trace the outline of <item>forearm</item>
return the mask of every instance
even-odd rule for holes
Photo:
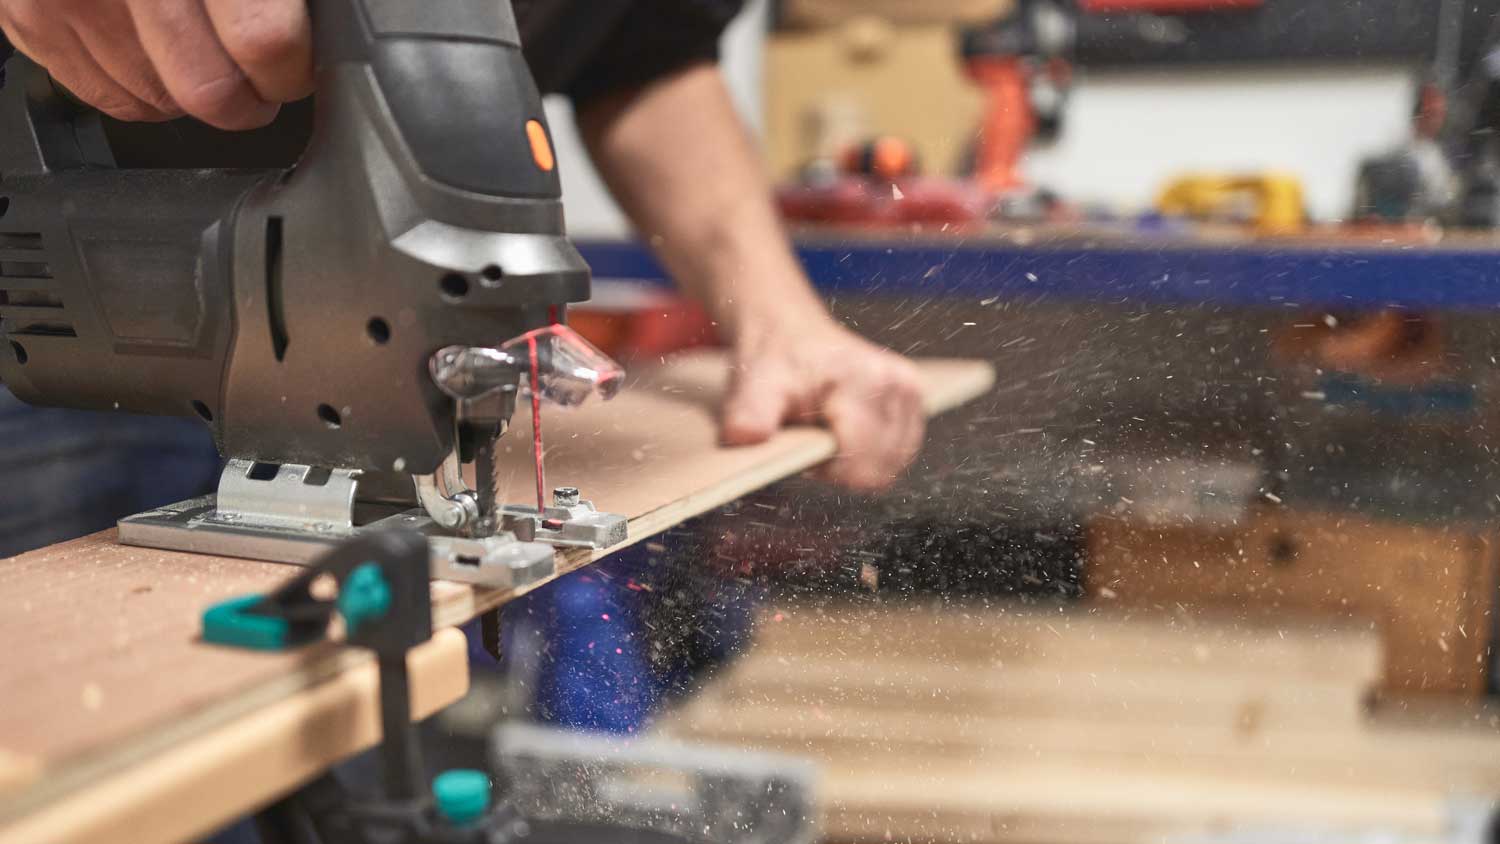
[[[662,80],[636,92],[591,105],[578,116],[584,139],[609,187],[680,285],[704,304],[733,348],[732,378],[722,411],[721,430],[727,444],[764,442],[787,420],[822,420],[839,440],[839,456],[824,470],[829,478],[854,489],[883,489],[911,460],[921,442],[924,423],[916,370],[909,362],[852,334],[831,319],[801,270],[780,223],[759,158],[715,67],[704,64]]]
[[[733,340],[764,325],[825,318],[825,312],[793,255],[777,215],[758,154],[729,97],[716,66],[698,65],[638,91],[591,104],[577,118],[586,145],[611,191],[682,288],[705,306],[727,339]]]

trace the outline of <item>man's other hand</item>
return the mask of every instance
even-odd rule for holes
[[[49,70],[55,79],[81,100],[120,120],[159,121],[189,115],[221,129],[241,130],[265,125],[274,118],[281,104],[306,97],[312,90],[312,45],[306,0],[0,0],[0,27],[16,48]]]
[[[765,331],[746,330],[735,345],[733,377],[723,410],[722,433],[726,444],[753,444],[766,440],[786,422],[825,422],[838,440],[838,455],[819,472],[825,479],[855,490],[874,491],[887,488],[910,463],[922,443],[925,426],[917,369],[910,361],[863,339],[819,315],[800,325],[785,324]]]

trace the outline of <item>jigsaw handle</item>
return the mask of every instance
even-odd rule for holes
[[[559,198],[560,187],[539,94],[521,52],[518,27],[509,0],[310,0],[320,99],[345,107],[358,107],[364,85],[371,80],[385,102],[392,125],[426,176],[442,184],[488,196]],[[372,79],[344,77],[333,69],[348,63],[368,68]]]

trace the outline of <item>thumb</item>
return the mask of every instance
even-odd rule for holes
[[[789,407],[789,397],[786,390],[770,379],[736,377],[724,402],[721,433],[725,445],[749,445],[766,441],[779,429]]]

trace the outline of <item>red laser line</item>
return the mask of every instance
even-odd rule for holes
[[[541,426],[539,384],[539,368],[536,335],[536,330],[528,335],[528,347],[530,359],[531,399],[535,476],[538,513],[539,517],[545,509],[545,478]],[[558,305],[549,305],[548,316],[550,324],[557,325],[560,320]]]
[[[545,485],[543,459],[543,445],[541,425],[538,351],[536,338],[534,332],[527,339],[530,363],[531,408],[532,412],[535,476],[538,514],[540,516],[545,508],[545,498],[544,493]]]

